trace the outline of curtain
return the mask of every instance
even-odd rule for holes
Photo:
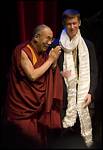
[[[39,0],[37,1],[18,1],[17,4],[17,9],[19,28],[19,35],[20,41],[24,41],[31,38],[34,27],[35,27],[40,24],[45,24],[51,27],[54,33],[54,37],[55,36],[57,31],[58,17],[57,18],[58,12],[58,6],[57,4],[58,0],[52,1]]]

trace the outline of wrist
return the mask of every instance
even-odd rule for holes
[[[53,60],[50,56],[48,59],[49,64],[52,65],[53,64]]]

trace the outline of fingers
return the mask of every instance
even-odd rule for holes
[[[83,108],[86,108],[91,102],[91,97],[92,96],[88,95],[87,96],[85,99],[83,106]]]
[[[61,46],[57,45],[59,46],[55,46],[57,47],[51,49],[51,53],[53,51],[57,54],[61,52]]]
[[[56,46],[54,49],[54,51],[58,54],[62,53],[61,52],[61,46]]]
[[[62,72],[62,76],[66,78],[70,77],[71,75],[71,70],[65,70]]]
[[[87,100],[83,106],[83,108],[85,108],[91,103],[88,101]]]
[[[60,56],[61,52],[61,47],[60,46],[56,46],[54,49],[54,51],[57,56],[57,58]]]
[[[49,54],[49,55],[53,60],[53,62],[57,60],[60,55],[61,51],[61,47],[59,46],[54,47],[56,48],[52,48]]]

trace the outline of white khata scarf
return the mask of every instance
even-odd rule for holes
[[[91,146],[93,141],[92,140],[92,127],[91,120],[88,107],[84,108],[83,109],[84,99],[87,94],[89,90],[90,84],[90,71],[89,56],[88,49],[82,37],[81,38],[80,30],[78,30],[78,32],[74,38],[70,41],[69,37],[64,29],[61,34],[60,39],[60,43],[64,51],[64,55],[63,70],[71,70],[71,76],[67,78],[64,79],[67,87],[68,98],[67,96],[68,103],[66,113],[66,115],[63,120],[63,126],[64,128],[71,127],[75,124],[77,116],[77,114],[78,114],[80,122],[81,134],[83,137],[87,146]],[[77,74],[75,69],[75,65],[73,59],[72,51],[75,49],[77,49],[78,46],[79,67],[79,78],[77,82]],[[78,91],[76,91],[76,85],[78,82]]]

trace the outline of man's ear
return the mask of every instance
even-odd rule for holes
[[[35,41],[37,42],[39,40],[40,34],[35,34],[34,37]]]
[[[40,35],[39,34],[35,34],[34,38],[35,36],[36,40]]]

